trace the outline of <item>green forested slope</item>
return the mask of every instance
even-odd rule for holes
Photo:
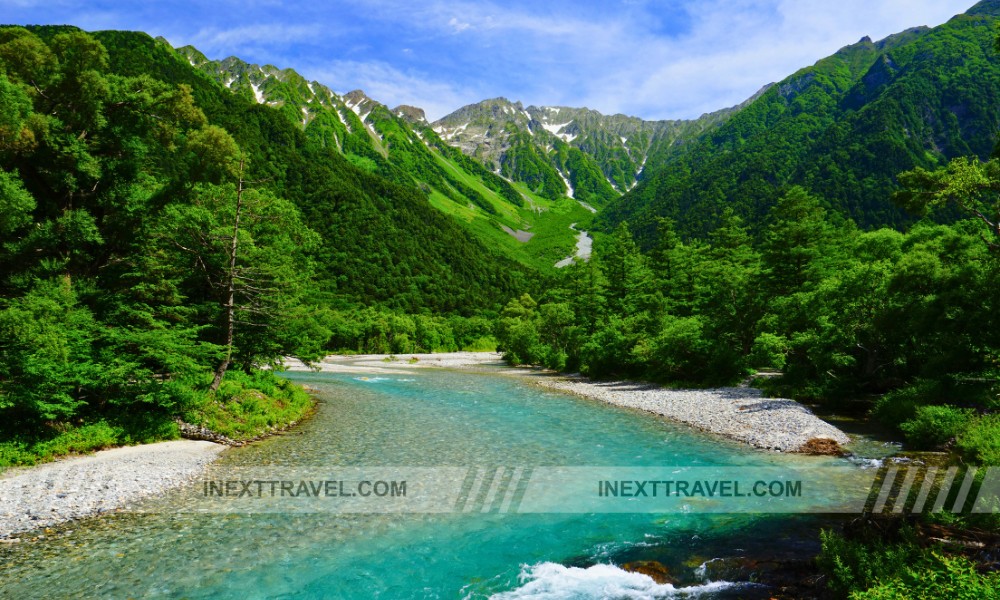
[[[568,210],[564,187],[554,171],[549,174],[558,189],[547,197],[539,196],[534,185],[518,185],[444,142],[426,121],[421,110],[410,106],[391,109],[356,90],[340,96],[318,82],[308,82],[293,70],[248,64],[234,57],[214,62],[190,46],[176,50],[185,60],[224,89],[252,104],[265,106],[304,133],[309,149],[335,152],[360,169],[407,188],[416,188],[434,207],[498,254],[538,270],[551,271],[555,262],[569,254],[574,243],[569,224],[590,219],[583,207]],[[553,233],[520,242],[506,230]]]
[[[298,419],[310,403],[304,394],[258,370],[289,355],[313,358],[336,346],[405,351],[456,347],[489,336],[477,321],[442,316],[494,311],[518,286],[531,285],[528,271],[480,242],[454,220],[432,207],[422,191],[351,164],[340,152],[313,142],[286,114],[223,89],[164,44],[138,33],[106,32],[91,35],[70,27],[0,28],[0,464],[30,460],[35,456],[176,435],[175,417],[214,424],[235,435],[252,436],[277,423]],[[358,325],[353,331],[342,327],[346,318]],[[425,313],[408,318],[398,312]]]
[[[406,163],[383,167],[375,174],[354,166],[340,153],[310,137],[311,129],[298,126],[281,109],[294,103],[274,100],[274,105],[256,104],[251,94],[230,94],[184,63],[168,47],[141,34],[129,32],[100,32],[95,36],[110,48],[113,68],[144,73],[192,86],[198,106],[203,106],[209,121],[226,129],[250,156],[247,177],[295,202],[322,239],[318,257],[323,287],[352,301],[383,304],[414,310],[424,308],[438,312],[473,311],[500,301],[521,269],[478,241],[452,221],[431,208],[426,199],[404,174]],[[270,92],[285,100],[308,84],[294,80],[298,88],[275,85]],[[356,146],[371,155],[370,146],[357,142]]]
[[[826,207],[857,222],[860,226],[903,225],[909,217],[886,200],[897,187],[896,174],[916,166],[932,168],[962,155],[989,156],[1000,121],[1000,60],[992,50],[998,8],[995,2],[985,2],[935,29],[912,29],[875,43],[866,38],[773,86],[751,104],[686,149],[680,157],[649,167],[647,180],[602,213],[599,220],[608,230],[626,219],[647,245],[655,238],[655,217],[671,216],[685,235],[702,235],[717,226],[723,208],[729,207],[756,227],[781,193],[790,185],[799,185],[823,198]]]

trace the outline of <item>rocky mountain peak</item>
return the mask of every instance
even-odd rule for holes
[[[412,123],[426,124],[427,122],[426,116],[424,110],[420,108],[408,105],[400,105],[394,108],[393,108],[391,112],[400,118],[408,121]]]

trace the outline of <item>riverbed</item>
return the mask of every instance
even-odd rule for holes
[[[420,512],[300,510],[281,498],[262,505],[225,505],[200,513],[204,484],[197,483],[147,499],[135,510],[80,521],[45,532],[45,540],[1,547],[0,597],[311,598],[659,598],[700,592],[712,597],[768,597],[768,591],[712,573],[713,559],[770,554],[793,557],[817,551],[816,531],[832,518],[821,514],[712,513],[697,505],[667,512],[572,511],[558,504],[527,510],[528,493],[503,509],[514,474],[558,468],[739,468],[743,469],[832,468],[831,473],[848,473],[856,468],[841,459],[782,455],[755,449],[635,411],[539,387],[501,367],[482,367],[474,372],[385,364],[386,371],[297,372],[287,376],[313,389],[321,404],[315,417],[287,434],[245,447],[226,450],[216,465],[224,469],[268,469],[276,478],[327,469],[369,468],[411,473],[413,469],[451,469],[459,471],[462,493],[481,499]],[[658,561],[671,575],[673,583],[660,583],[620,567],[638,561]],[[819,501],[836,510],[838,478],[834,475]]]

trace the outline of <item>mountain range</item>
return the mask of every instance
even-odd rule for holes
[[[989,156],[1000,126],[1000,65],[994,43],[1000,0],[986,0],[937,28],[917,27],[877,41],[865,38],[761,90],[744,103],[691,120],[650,120],[562,106],[528,106],[499,97],[463,107],[431,124],[418,106],[386,106],[359,90],[341,94],[288,68],[250,64],[235,57],[213,61],[192,46],[173,49],[166,41],[135,32],[99,32],[94,35],[107,47],[113,72],[190,86],[210,121],[223,127],[248,151],[262,157],[253,167],[260,179],[297,202],[326,240],[337,290],[417,309],[419,293],[401,291],[413,285],[414,269],[396,264],[421,255],[419,286],[441,287],[431,295],[442,299],[453,282],[467,295],[474,286],[455,273],[515,272],[551,274],[572,255],[580,229],[599,236],[626,221],[642,246],[652,246],[660,217],[670,217],[683,237],[701,237],[714,229],[727,208],[755,227],[764,221],[770,207],[788,186],[799,185],[820,198],[825,207],[865,227],[906,225],[911,218],[889,201],[899,173],[917,166],[932,168],[960,155]],[[365,253],[376,257],[382,282],[366,283],[358,274]],[[365,219],[383,220],[389,233],[376,232]],[[326,171],[322,184],[302,175]],[[43,36],[65,29],[35,28]],[[322,195],[326,186],[344,193]]]
[[[561,106],[525,106],[520,102],[496,98],[465,106],[430,124],[417,106],[387,107],[358,90],[341,95],[288,69],[248,64],[234,57],[214,62],[191,46],[176,50],[192,65],[238,96],[273,108],[298,125],[313,143],[335,149],[357,166],[397,182],[419,187],[434,207],[458,220],[477,238],[523,264],[545,271],[572,251],[574,222],[607,232],[625,220],[646,246],[653,242],[658,217],[671,217],[685,236],[701,236],[715,228],[723,208],[729,207],[753,225],[759,223],[782,190],[796,184],[821,197],[826,206],[864,226],[905,225],[911,218],[889,201],[898,173],[917,166],[935,167],[958,155],[989,156],[1000,124],[1000,69],[993,45],[993,25],[1000,12],[998,1],[986,0],[937,28],[916,27],[875,42],[867,37],[775,83],[768,84],[744,103],[690,120],[645,121],[640,118]]]

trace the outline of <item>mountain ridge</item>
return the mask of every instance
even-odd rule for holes
[[[828,199],[829,206],[864,225],[902,225],[907,217],[885,201],[893,189],[895,173],[916,166],[930,166],[960,152],[982,153],[984,125],[964,126],[971,105],[960,99],[941,108],[926,106],[894,117],[891,96],[910,83],[923,61],[935,58],[913,55],[914,44],[943,30],[985,23],[1000,13],[1000,0],[985,0],[937,28],[915,26],[874,41],[867,35],[777,82],[767,84],[742,103],[691,119],[646,120],[622,114],[608,115],[586,108],[529,105],[500,96],[465,105],[430,124],[420,108],[403,105],[391,109],[356,89],[341,96],[284,68],[221,62],[217,71],[231,73],[222,83],[239,93],[284,110],[290,99],[276,95],[268,77],[296,87],[300,114],[287,111],[312,136],[310,101],[334,109],[345,131],[332,131],[333,143],[359,165],[370,160],[406,163],[412,172],[412,161],[398,159],[399,145],[422,145],[454,164],[488,189],[485,194],[461,185],[443,185],[417,178],[416,182],[488,215],[496,231],[530,231],[536,219],[514,214],[523,205],[535,208],[568,197],[598,215],[598,225],[606,231],[627,220],[641,239],[652,239],[657,218],[665,215],[679,222],[682,231],[698,236],[712,229],[723,206],[731,206],[753,224],[787,185],[798,183]],[[861,130],[876,125],[863,119],[876,116],[894,135],[870,136],[866,152],[842,154],[837,143],[853,144]],[[395,141],[386,140],[387,114],[404,125],[391,125],[403,135]],[[801,152],[817,154],[821,168],[809,168]],[[367,135],[346,149],[343,137],[362,131]],[[919,116],[920,111],[941,115],[934,124]],[[839,163],[848,167],[848,178],[834,174]],[[204,56],[190,51],[191,64],[204,63]],[[447,148],[455,148],[480,166],[464,161]],[[326,97],[309,100],[319,89]],[[922,141],[910,139],[919,130]],[[372,147],[364,153],[354,146]],[[956,115],[957,124],[944,122]],[[964,141],[972,133],[972,146]]]
[[[904,226],[912,219],[889,201],[899,173],[916,167],[935,168],[954,156],[975,155],[984,158],[992,151],[1000,124],[1000,61],[993,47],[1000,2],[991,0],[934,28],[914,27],[873,42],[868,36],[800,70],[767,89],[759,97],[720,126],[672,156],[652,163],[653,168],[634,190],[613,202],[598,218],[598,226],[607,231],[626,221],[646,248],[654,244],[660,217],[672,218],[684,236],[703,236],[719,225],[719,217],[727,207],[756,228],[787,187],[797,185],[822,198],[826,207],[864,227]]]

